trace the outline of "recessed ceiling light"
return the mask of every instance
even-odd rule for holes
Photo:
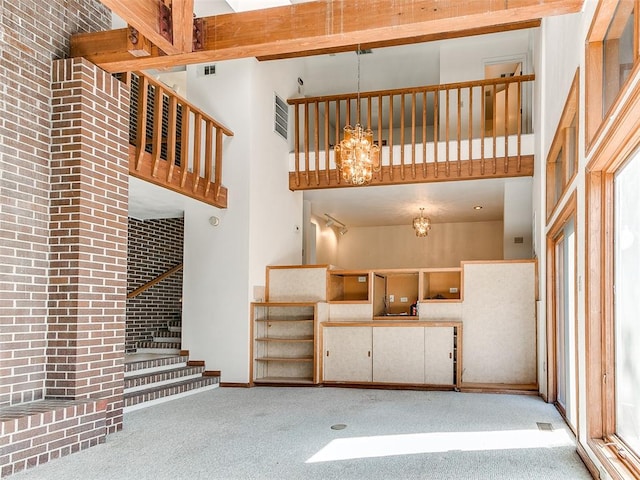
[[[476,205],[472,208],[475,210],[481,210],[483,207],[480,205]]]

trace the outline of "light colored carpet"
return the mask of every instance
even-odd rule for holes
[[[382,479],[591,479],[575,450],[574,439],[554,407],[533,396],[324,388],[293,388],[257,387],[250,389],[220,388],[126,414],[124,431],[108,436],[106,443],[15,475],[14,480],[133,479],[142,480],[187,479]],[[553,431],[539,430],[537,422],[553,424]],[[331,429],[338,424],[346,425],[345,429]]]

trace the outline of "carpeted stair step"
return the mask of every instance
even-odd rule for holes
[[[176,354],[180,353],[181,349],[181,343],[171,342],[138,342],[136,350],[136,353],[147,353],[170,354]]]
[[[220,376],[201,376],[196,379],[191,379],[134,392],[129,392],[124,394],[124,411],[129,412],[141,408],[193,394],[219,387]]]
[[[169,332],[181,332],[182,322],[179,320],[173,320],[168,322],[168,328]]]
[[[204,366],[181,366],[179,367],[151,373],[145,373],[125,378],[124,387],[124,394],[161,386],[190,379],[195,379],[202,377],[205,369]]]
[[[155,333],[153,341],[156,343],[176,343],[181,344],[181,337],[180,333],[176,332],[172,332],[167,330],[168,331],[159,331]]]
[[[125,378],[138,375],[152,373],[178,367],[186,367],[189,357],[185,350],[182,354],[178,354],[168,355],[165,357],[129,362],[125,363]]]

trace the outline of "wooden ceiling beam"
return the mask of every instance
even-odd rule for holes
[[[535,19],[521,22],[455,31],[450,31],[393,40],[370,42],[372,43],[351,44],[347,44],[327,49],[322,49],[306,50],[284,54],[274,55],[267,55],[256,57],[260,61],[266,61],[315,55],[332,54],[347,52],[354,52],[358,47],[362,50],[373,49],[429,42],[502,32],[540,27],[541,19]]]
[[[148,57],[135,58],[126,51],[126,29],[74,35],[71,40],[71,55],[84,57],[109,72],[119,72],[251,57],[283,57],[288,55],[383,42],[407,41],[432,35],[458,33],[534,20],[549,16],[579,12],[584,0],[467,0],[463,2],[429,0],[324,0],[254,11],[220,15],[203,18],[204,39],[202,51],[163,55],[159,43]],[[103,4],[114,3],[120,4],[139,3],[120,0],[103,0]],[[155,42],[145,31],[141,33]],[[126,19],[131,25],[136,26],[130,19]]]
[[[160,10],[162,2],[158,0],[139,0],[135,1],[125,0],[100,0],[104,5],[121,18],[129,25],[135,28],[140,34],[148,39],[161,50],[167,54],[176,54],[181,52],[162,33],[159,19],[160,15]]]
[[[185,53],[189,53],[193,51],[194,7],[194,0],[172,0],[173,41],[173,43],[179,52]]]

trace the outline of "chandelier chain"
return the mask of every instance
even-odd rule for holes
[[[358,44],[357,49],[357,104],[357,119],[356,123],[360,125],[360,56],[361,52],[360,48],[360,44]]]

